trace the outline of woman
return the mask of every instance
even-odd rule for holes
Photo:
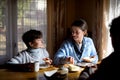
[[[56,53],[54,57],[54,64],[57,65],[69,63],[74,64],[82,62],[88,62],[97,63],[98,59],[97,53],[93,42],[91,38],[87,37],[86,38],[87,32],[87,24],[85,20],[81,19],[74,21],[71,26],[71,38],[64,41],[63,43]]]

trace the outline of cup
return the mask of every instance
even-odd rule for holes
[[[59,74],[67,74],[68,72],[68,68],[64,67],[64,65],[60,65],[60,67],[58,71],[59,72],[61,73]]]
[[[34,64],[34,72],[38,72],[40,67],[39,65],[39,61],[35,61]]]

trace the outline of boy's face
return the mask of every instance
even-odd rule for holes
[[[41,38],[37,38],[39,39],[36,39],[32,42],[29,43],[32,48],[39,48],[43,47],[43,39]]]

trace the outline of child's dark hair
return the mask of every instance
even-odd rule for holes
[[[27,47],[31,47],[29,45],[29,42],[33,42],[35,39],[42,38],[42,32],[38,30],[34,30],[32,29],[28,31],[23,34],[22,39],[24,43],[25,43]]]

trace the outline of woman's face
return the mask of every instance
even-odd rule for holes
[[[37,38],[39,39],[36,39],[32,42],[29,43],[32,48],[39,48],[43,47],[43,39],[41,38]]]
[[[72,26],[72,38],[78,43],[82,43],[83,38],[85,33],[84,34],[84,30],[83,32],[79,27],[80,26]]]

